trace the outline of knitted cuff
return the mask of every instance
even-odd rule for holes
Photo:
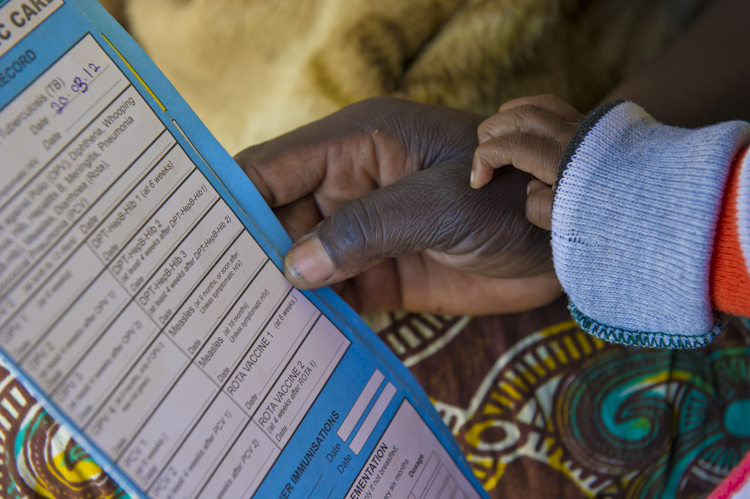
[[[562,161],[556,189],[552,220],[552,247],[556,273],[570,299],[570,308],[574,318],[584,330],[605,340],[628,345],[675,348],[693,348],[705,345],[718,334],[719,328],[711,309],[709,286],[711,250],[724,187],[732,159],[750,139],[750,125],[743,122],[729,122],[694,130],[671,127],[658,123],[639,106],[627,102],[610,104],[592,113],[582,125]]]

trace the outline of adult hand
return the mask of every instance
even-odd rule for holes
[[[321,120],[239,153],[236,158],[296,243],[285,258],[285,275],[295,286],[305,289],[331,285],[358,311],[385,310],[401,307],[414,312],[485,314],[521,311],[543,305],[561,294],[552,270],[548,233],[530,224],[525,217],[526,186],[531,176],[510,167],[496,172],[494,180],[482,190],[471,190],[468,181],[481,116],[457,110],[391,98],[377,98],[354,104]]]

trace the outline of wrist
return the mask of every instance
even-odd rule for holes
[[[677,348],[698,347],[707,344],[719,332],[711,307],[709,284],[712,245],[724,187],[732,159],[750,136],[750,127],[744,122],[732,122],[691,130],[661,125],[634,103],[614,103],[600,108],[589,116],[569,146],[560,168],[552,217],[552,243],[555,268],[561,283],[569,296],[574,317],[585,330],[607,340],[630,345]]]

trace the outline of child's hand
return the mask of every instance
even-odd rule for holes
[[[481,123],[478,129],[479,145],[474,154],[470,183],[474,189],[482,187],[492,179],[494,169],[509,165],[531,174],[539,180],[531,180],[527,187],[526,216],[530,222],[550,231],[553,200],[552,187],[556,180],[558,167],[567,145],[573,137],[584,115],[557,97],[545,95],[514,99],[503,104],[497,114]]]

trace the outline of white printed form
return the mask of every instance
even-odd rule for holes
[[[301,292],[293,289],[135,88],[90,34],[82,38],[0,112],[0,155],[3,159],[3,175],[0,179],[0,346],[58,405],[63,412],[151,498],[241,496],[252,495],[305,416],[351,343]]]
[[[355,499],[466,499],[479,497],[476,492],[427,425],[408,401],[403,400],[400,407],[364,465],[345,497]]]

